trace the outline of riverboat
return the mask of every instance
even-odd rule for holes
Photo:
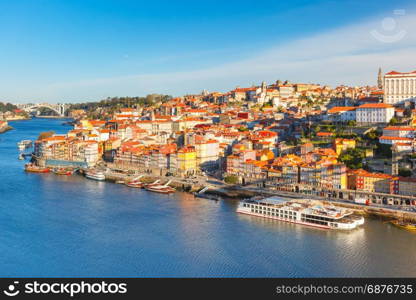
[[[63,168],[56,168],[52,170],[53,173],[57,175],[65,175],[69,176],[73,174],[74,170],[67,169]]]
[[[351,210],[325,205],[317,201],[308,200],[304,201],[289,200],[278,197],[270,197],[259,200],[249,200],[241,201],[237,209],[238,213],[246,214],[266,218],[274,219],[287,222],[327,229],[331,229],[350,230],[364,224],[364,217],[358,215],[354,215]]]
[[[146,185],[145,188],[145,189],[149,191],[158,193],[167,194],[174,193],[176,190],[168,185],[172,182],[170,181],[169,180],[166,184],[162,185],[155,182],[156,183]]]
[[[157,180],[152,183],[146,184],[145,183],[144,187],[148,187],[160,185],[160,183],[159,185],[160,180]]]
[[[408,230],[411,231],[415,231],[416,233],[416,223],[405,222],[405,221],[394,220],[390,222],[392,223],[391,224],[402,229]]]
[[[144,184],[142,182],[138,181],[131,181],[124,184],[126,185],[126,186],[134,188],[143,188],[144,186]]]
[[[89,170],[85,172],[85,177],[89,179],[100,181],[104,181],[105,179],[105,174],[103,172],[95,170]]]
[[[25,170],[26,172],[37,173],[49,173],[50,171],[50,169],[45,167],[40,167],[30,163],[25,165]]]

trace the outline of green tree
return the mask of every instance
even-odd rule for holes
[[[386,144],[382,144],[378,142],[377,141],[376,148],[376,154],[379,156],[386,158],[390,158],[392,157],[392,153],[391,146]]]
[[[398,120],[394,117],[393,116],[389,122],[389,125],[394,125],[398,124]]]
[[[5,112],[12,111],[18,108],[14,105],[10,103],[6,103],[6,104],[2,102],[0,102],[0,112]]]
[[[96,102],[89,102],[73,104],[70,106],[69,111],[79,109],[84,109],[87,113],[96,111],[99,107],[105,110],[103,111],[113,112],[122,108],[130,108],[147,106],[148,107],[153,105],[156,103],[165,102],[169,101],[172,97],[168,95],[155,94],[151,94],[144,97],[109,97],[100,101]],[[1,105],[0,108],[1,111]]]
[[[378,139],[380,135],[381,134],[376,131],[377,130],[374,130],[370,131],[365,134],[365,138],[369,140],[374,140],[372,141],[378,140]]]
[[[345,164],[346,164],[348,168],[354,169],[358,169],[363,167],[363,165],[362,161],[365,157],[365,152],[363,149],[357,148],[351,148],[346,150],[341,153],[338,159]]]
[[[354,120],[349,120],[347,123],[348,127],[349,126],[355,127],[356,125],[356,121]]]
[[[406,177],[410,177],[411,175],[411,170],[404,168],[399,168],[399,176]]]
[[[225,182],[229,184],[237,184],[238,182],[238,177],[234,175],[228,175],[230,176],[226,176],[224,179]]]

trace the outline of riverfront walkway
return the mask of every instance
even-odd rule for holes
[[[249,195],[276,195],[291,198],[305,198],[323,201],[329,201],[335,204],[353,206],[357,209],[371,208],[384,214],[387,212],[412,214],[416,219],[416,198],[408,196],[367,192],[363,191],[347,190],[330,190],[317,187],[298,184],[292,184],[288,185],[271,180],[260,179],[245,185],[235,185],[227,184],[217,178],[209,176],[194,176],[191,178],[185,178],[174,176],[158,176],[148,173],[143,173],[137,172],[128,175],[124,173],[110,169],[107,174],[107,178],[114,181],[123,180],[130,180],[139,174],[150,180],[154,180],[159,179],[163,181],[172,180],[172,186],[181,187],[186,191],[197,192],[202,190],[206,193],[229,197],[240,198],[245,198]],[[367,204],[363,203],[357,203],[355,199],[368,199]]]

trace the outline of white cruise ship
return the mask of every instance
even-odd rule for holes
[[[272,197],[259,200],[251,200],[241,201],[236,212],[250,215],[284,221],[304,225],[328,229],[333,229],[350,230],[355,228],[360,225],[364,224],[364,219],[362,216],[354,215],[352,211],[342,208],[336,208],[333,206],[326,206],[321,204],[316,201],[308,200],[304,202],[293,200],[288,200],[278,197]]]

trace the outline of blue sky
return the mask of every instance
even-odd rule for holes
[[[0,101],[25,102],[31,101],[72,102],[103,99],[108,96],[135,96],[155,92],[177,95],[199,92],[203,89],[223,91],[242,86],[280,79],[328,84],[373,84],[378,67],[402,69],[416,69],[411,58],[416,42],[412,28],[414,19],[412,1],[233,1],[151,1],[61,0],[0,1]],[[380,42],[371,33],[373,29],[389,36],[404,29],[405,38],[393,43]],[[383,27],[382,21],[391,16],[396,21],[394,29]],[[410,61],[404,62],[404,55],[409,55]],[[402,10],[398,15],[394,10]]]

